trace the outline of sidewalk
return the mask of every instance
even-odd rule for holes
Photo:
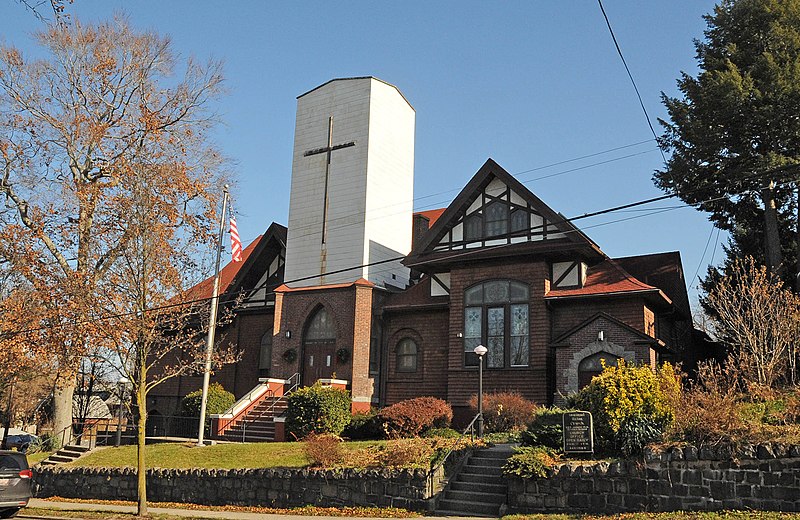
[[[347,517],[313,516],[289,515],[226,511],[216,511],[153,507],[148,507],[148,513],[152,515],[160,514],[185,517],[211,519],[252,520],[340,520]],[[29,507],[67,511],[88,511],[118,513],[136,513],[136,506],[131,506],[91,503],[58,502],[33,498],[29,503]],[[451,517],[440,516],[436,517],[418,517],[412,520],[441,520],[447,518],[452,520],[461,519],[475,520],[470,517]],[[374,519],[359,517],[365,520],[387,520],[385,519]],[[25,508],[20,513],[21,517],[25,515]]]

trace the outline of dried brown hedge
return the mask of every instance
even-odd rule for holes
[[[519,393],[514,392],[484,393],[483,406],[484,428],[489,432],[506,432],[524,429],[533,417],[534,412],[537,408],[536,404],[522,397]],[[472,395],[469,404],[475,414],[477,412],[477,395]]]
[[[417,437],[426,430],[432,428],[441,428],[449,426],[453,416],[452,408],[445,401],[432,397],[420,397],[403,401],[382,409],[378,415],[387,438]]]

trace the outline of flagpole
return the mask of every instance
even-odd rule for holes
[[[229,194],[227,183],[224,187],[222,210],[220,218],[214,281],[211,301],[210,305],[209,326],[206,343],[205,362],[203,377],[202,393],[197,446],[204,446],[204,431],[211,366],[215,336],[218,306],[220,264],[221,260],[222,245],[224,233],[226,212]]]

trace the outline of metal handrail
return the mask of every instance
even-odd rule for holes
[[[256,416],[251,417],[252,422],[256,421],[272,413],[274,416],[274,410],[277,404],[296,390],[299,386],[300,378],[298,373],[294,373],[293,375],[286,379],[287,383],[292,385],[284,392],[282,396],[275,396],[273,390],[268,390],[269,395],[265,399],[273,398],[273,403]],[[249,413],[241,418],[242,430],[242,442],[245,442],[246,432],[246,426]],[[238,419],[233,418],[229,424],[231,424]],[[244,409],[240,414],[237,414],[237,418],[245,411]]]
[[[473,418],[458,438],[455,444],[449,448],[445,455],[439,463],[431,467],[427,475],[427,480],[432,492],[433,483],[432,480],[435,474],[446,462],[454,450],[459,447],[462,441],[466,437],[468,430],[470,433],[470,437],[471,441],[474,441],[474,423],[481,417],[481,413],[477,413]]]

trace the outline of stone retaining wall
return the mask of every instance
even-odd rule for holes
[[[659,451],[647,450],[641,461],[599,462],[584,464],[564,463],[551,470],[547,478],[529,479],[509,478],[508,506],[510,511],[529,512],[607,512],[742,509],[786,511],[800,511],[800,447],[780,444],[765,444],[757,446],[745,446],[734,453],[728,448],[704,448],[699,450],[692,446]]]
[[[340,470],[256,469],[219,470],[192,469],[188,470],[172,470],[157,469],[147,471],[147,498],[154,502],[175,502],[211,505],[226,505],[292,507],[310,504],[325,506],[393,506],[416,510],[427,509],[428,485],[425,470]],[[70,498],[120,500],[137,500],[137,475],[134,469],[80,468],[41,468],[34,471],[34,480],[40,497],[56,496]]]
[[[194,469],[177,470],[157,469],[147,470],[147,493],[149,501],[192,503],[208,505],[231,505],[277,507],[293,507],[306,505],[331,506],[390,506],[421,511],[432,509],[434,505],[433,497],[442,487],[446,476],[452,474],[472,451],[463,449],[452,453],[446,464],[428,478],[428,471],[421,469],[335,470],[283,469],[238,469],[234,470]],[[36,496],[41,498],[57,496],[68,498],[118,500],[137,500],[137,472],[131,468],[117,469],[46,466],[33,468]]]

